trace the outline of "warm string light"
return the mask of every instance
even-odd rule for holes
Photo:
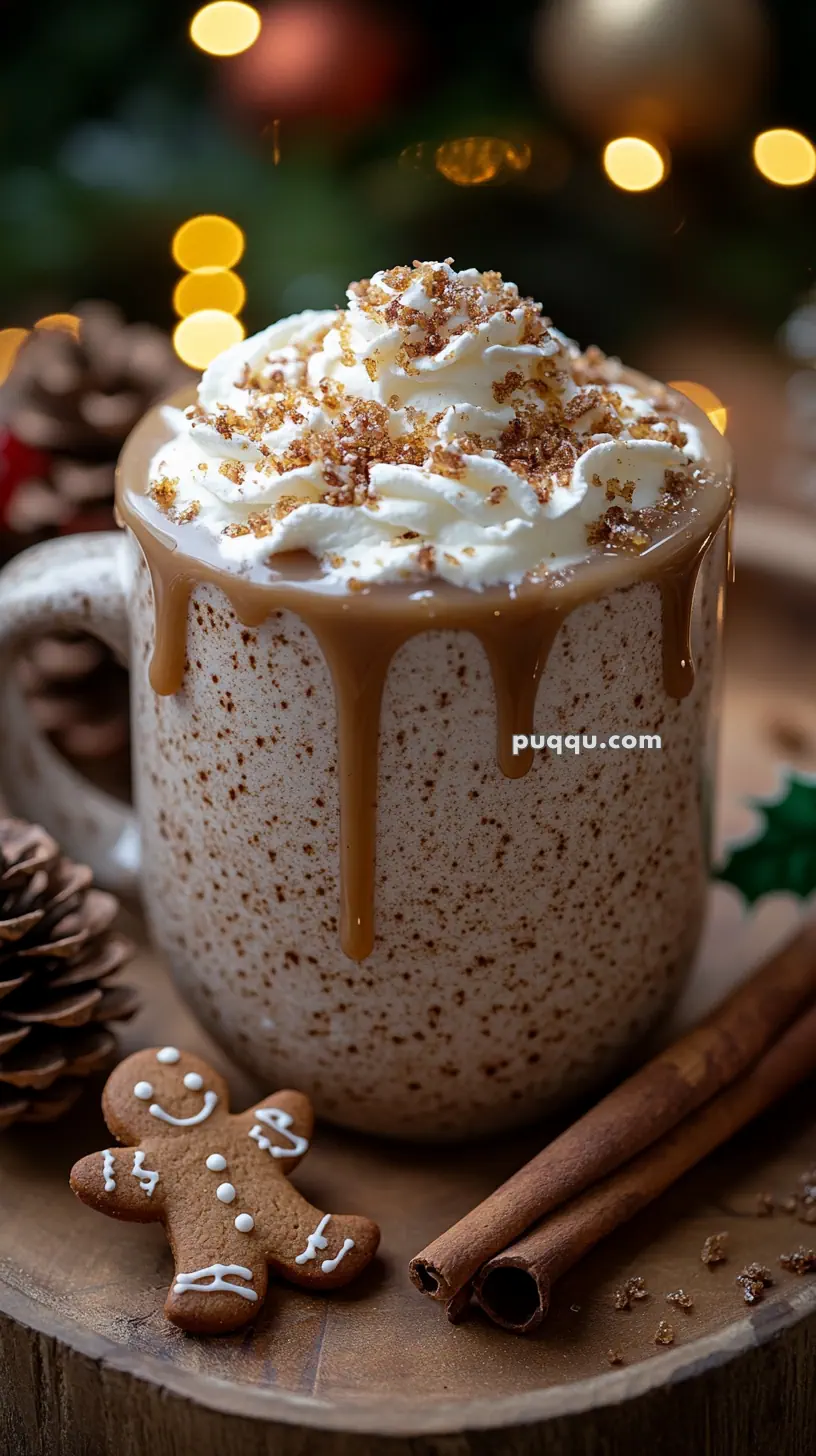
[[[245,235],[233,221],[220,215],[205,214],[189,219],[178,228],[172,240],[171,250],[176,263],[186,272],[174,289],[173,304],[181,319],[174,332],[173,341],[176,352],[183,362],[196,369],[205,369],[218,354],[246,336],[243,325],[237,316],[245,304],[246,292],[242,279],[232,269],[244,254]]]
[[[215,0],[198,11],[190,23],[189,34],[194,44],[205,53],[219,57],[234,56],[250,48],[258,38],[261,30],[261,18],[255,7],[237,0]]]
[[[176,285],[173,297],[174,310],[183,318],[201,309],[216,309],[235,315],[240,314],[246,299],[246,290],[242,279],[232,270],[215,267],[204,267],[185,274]]]
[[[660,184],[668,174],[668,152],[662,152],[651,142],[641,137],[627,136],[613,139],[606,145],[603,155],[603,167],[610,181],[621,190],[636,192],[651,190]]]
[[[777,128],[764,131],[755,138],[753,146],[753,160],[759,172],[769,181],[776,185],[789,187],[803,185],[811,181],[816,175],[816,150],[810,140],[800,132],[785,128]]]
[[[206,267],[231,268],[242,258],[245,245],[244,235],[239,227],[229,219],[219,215],[205,214],[191,218],[179,227],[172,240],[172,254],[178,266],[187,272]]]
[[[696,382],[683,380],[679,381],[674,380],[669,382],[669,387],[683,395],[705,412],[711,422],[720,434],[725,434],[727,425],[727,410],[725,406],[715,393],[705,385]]]
[[[217,309],[203,309],[189,315],[181,320],[174,332],[173,341],[176,352],[183,362],[196,369],[205,369],[220,353],[245,338],[245,331],[241,322],[233,315]]]

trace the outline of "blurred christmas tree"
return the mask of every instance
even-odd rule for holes
[[[495,266],[539,297],[568,331],[630,353],[641,332],[692,311],[721,316],[770,336],[789,311],[812,265],[812,188],[769,188],[750,162],[751,135],[764,118],[814,131],[814,101],[807,58],[816,46],[816,9],[804,0],[783,0],[766,10],[773,27],[779,74],[763,100],[756,77],[757,0],[731,0],[714,8],[701,0],[641,0],[637,33],[650,47],[636,88],[613,42],[623,37],[631,56],[632,4],[576,5],[573,16],[603,20],[604,96],[627,95],[672,69],[696,109],[673,136],[671,174],[663,185],[639,196],[612,187],[599,164],[600,138],[584,124],[569,51],[562,56],[560,90],[547,76],[548,17],[560,7],[524,0],[478,23],[430,0],[403,7],[346,0],[279,0],[262,7],[262,38],[245,55],[222,60],[196,50],[188,34],[196,0],[41,0],[37,7],[7,7],[2,69],[5,123],[0,135],[5,225],[0,231],[0,326],[21,325],[87,294],[113,298],[129,316],[171,326],[175,273],[167,244],[180,221],[202,211],[233,217],[247,234],[245,326],[252,329],[285,311],[339,302],[346,281],[396,260],[453,254],[459,262]],[[457,181],[434,165],[438,145],[469,137],[496,138],[527,149],[528,163]],[[705,28],[712,12],[723,17],[717,36]],[[747,83],[733,90],[734,65]],[[733,93],[724,113],[719,89]]]

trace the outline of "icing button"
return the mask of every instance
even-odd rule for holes
[[[219,1172],[224,1170],[227,1166],[226,1159],[221,1153],[211,1153],[206,1160],[206,1166],[211,1171]]]
[[[220,1184],[216,1191],[216,1197],[222,1202],[227,1204],[233,1202],[236,1196],[236,1191],[233,1185],[228,1182]]]
[[[234,1219],[235,1227],[239,1232],[248,1233],[254,1229],[255,1221],[252,1215],[247,1213],[241,1213]]]

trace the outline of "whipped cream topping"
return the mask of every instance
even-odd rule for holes
[[[346,310],[309,311],[284,319],[220,355],[202,375],[196,406],[166,412],[174,435],[151,462],[148,494],[154,508],[189,533],[208,532],[225,567],[262,580],[281,552],[306,551],[318,560],[326,586],[355,590],[372,583],[439,578],[473,588],[518,581],[578,562],[598,550],[640,551],[671,527],[672,513],[696,488],[707,455],[698,429],[672,412],[668,391],[645,380],[636,384],[595,348],[584,353],[497,273],[454,269],[449,261],[389,269],[350,287]]]

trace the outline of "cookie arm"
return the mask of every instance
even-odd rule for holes
[[[281,1090],[255,1104],[234,1119],[258,1145],[260,1149],[273,1158],[287,1175],[293,1171],[308,1150],[314,1127],[314,1113],[309,1099],[302,1093],[292,1090]]]
[[[362,1216],[326,1214],[309,1203],[288,1183],[285,1198],[281,1199],[267,1248],[267,1258],[274,1271],[291,1283],[316,1289],[331,1289],[343,1286],[358,1276],[375,1256],[381,1233],[375,1223]]]
[[[88,1155],[75,1164],[70,1173],[70,1187],[81,1201],[98,1211],[119,1219],[142,1222],[154,1221],[163,1217],[165,1202],[165,1187],[158,1167],[150,1149],[118,1146]]]

